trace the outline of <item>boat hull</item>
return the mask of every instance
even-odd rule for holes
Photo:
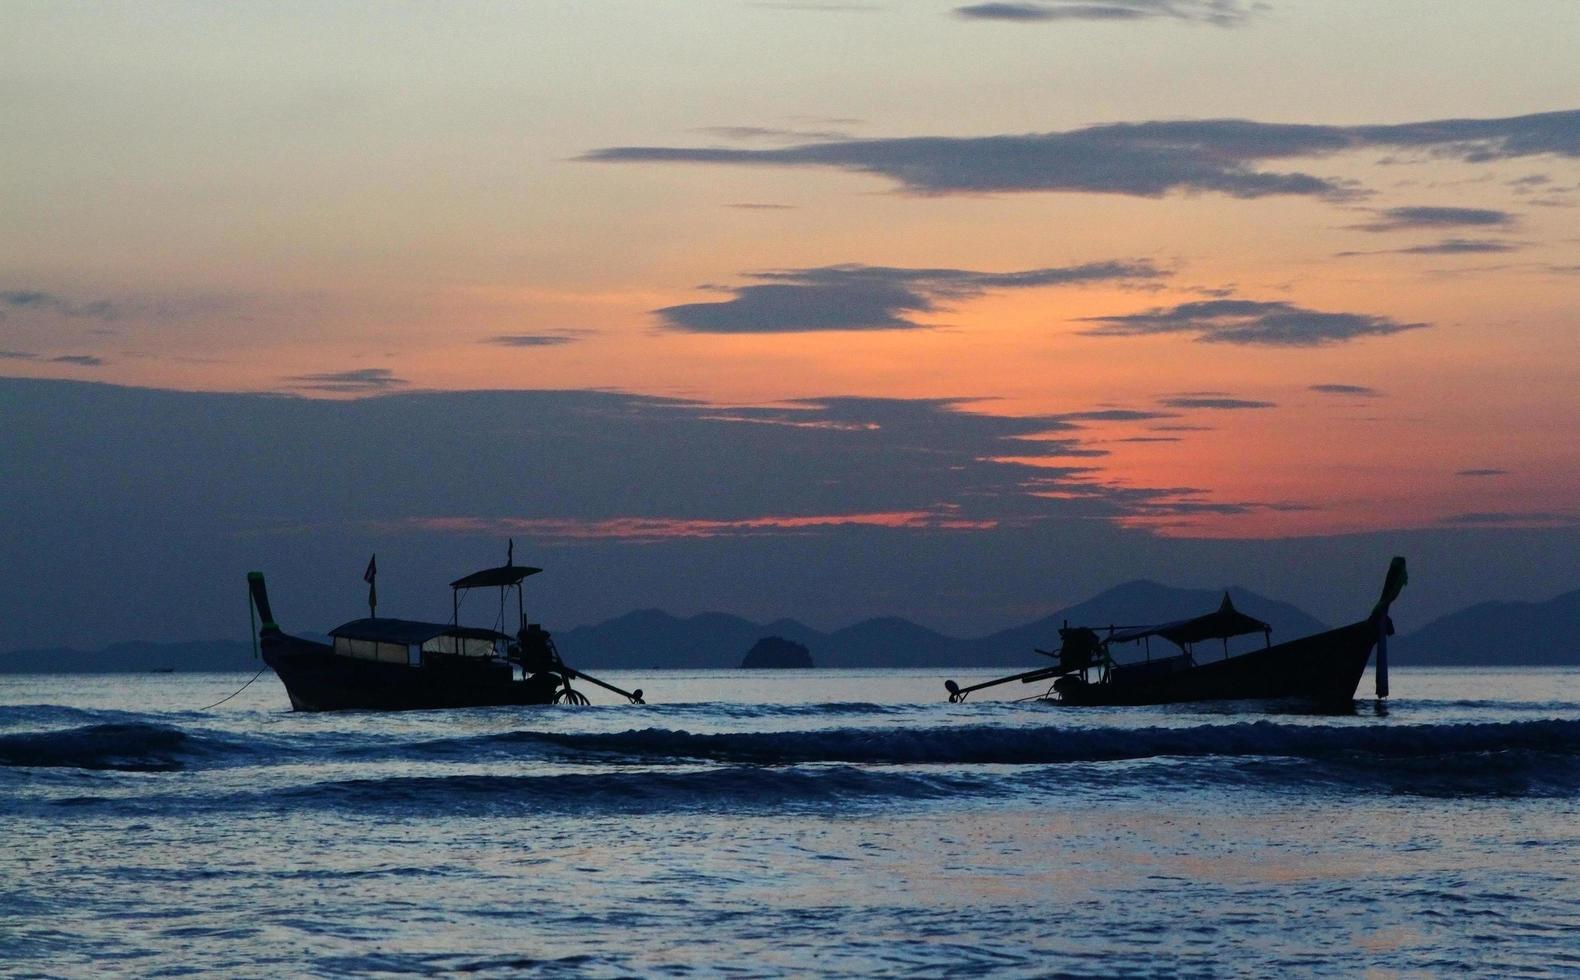
[[[414,710],[507,705],[537,705],[553,703],[559,680],[536,675],[518,681],[508,664],[470,658],[436,658],[419,666],[357,659],[334,654],[330,646],[279,632],[261,636],[261,653],[266,664],[273,669],[285,687],[294,711],[372,710]]]
[[[1378,637],[1378,622],[1367,620],[1249,653],[1215,661],[1208,659],[1175,671],[1128,681],[1119,679],[1124,671],[1116,672],[1114,681],[1072,686],[1060,692],[1059,703],[1082,706],[1127,706],[1215,700],[1298,699],[1327,707],[1351,704]]]

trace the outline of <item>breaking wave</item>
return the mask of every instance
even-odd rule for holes
[[[240,745],[189,733],[179,728],[149,723],[105,723],[51,731],[17,732],[0,735],[0,766],[158,772],[179,770],[200,759],[208,759],[245,749]]]
[[[527,808],[611,812],[869,805],[966,797],[1048,802],[1075,795],[1128,796],[1187,791],[1349,794],[1358,790],[1408,796],[1464,797],[1573,796],[1580,792],[1580,719],[1473,724],[1327,725],[1260,722],[1129,729],[1002,725],[723,733],[709,734],[662,728],[599,733],[516,731],[443,739],[401,739],[342,730],[249,737],[162,724],[117,722],[0,735],[0,767],[52,798],[49,807],[91,811],[131,804],[74,782],[41,790],[27,769],[51,769],[71,781],[70,770],[154,773],[255,766],[260,783],[191,796],[189,783],[147,787],[138,807],[197,809],[368,808],[486,812]]]
[[[353,806],[416,805],[455,809],[530,804],[533,808],[619,810],[714,808],[727,803],[731,810],[775,808],[790,804],[901,798],[919,800],[994,793],[992,780],[964,774],[902,772],[843,766],[808,768],[764,768],[747,766],[676,771],[649,770],[543,775],[470,774],[341,780],[301,787],[281,795],[292,804],[310,803]]]
[[[408,741],[344,731],[255,736],[244,741],[204,731],[146,722],[110,722],[54,730],[0,733],[0,766],[158,771],[285,762],[380,760],[479,761],[499,758],[600,764],[705,763],[747,766],[844,765],[955,766],[984,765],[1030,766],[1168,759],[1222,760],[1283,759],[1318,761],[1431,759],[1532,751],[1580,762],[1580,720],[1549,719],[1495,723],[1396,725],[1308,725],[1265,721],[1135,729],[994,725],[962,725],[943,727],[829,728],[806,731],[699,733],[682,729],[652,728],[600,733],[523,730],[462,737]]]
[[[1329,759],[1360,755],[1388,758],[1426,758],[1463,753],[1529,750],[1580,756],[1580,721],[1544,720],[1501,723],[1394,726],[1334,726],[1292,725],[1263,721],[1237,724],[1129,729],[1091,729],[1060,727],[961,726],[911,729],[832,729],[804,732],[699,733],[658,728],[611,733],[574,733],[526,731],[417,743],[408,751],[444,755],[477,751],[516,751],[566,758],[621,758],[648,762],[681,759],[763,765],[822,763],[918,765],[1025,765],[1136,760],[1149,758],[1270,757]]]

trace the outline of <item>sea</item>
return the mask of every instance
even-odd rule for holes
[[[594,705],[384,713],[294,713],[272,672],[244,688],[250,674],[0,676],[0,973],[8,977],[208,976],[859,977],[1580,975],[1580,669],[1393,669],[1391,700],[1379,707],[1365,678],[1353,713],[1317,715],[1272,702],[1085,709],[980,697],[949,705],[941,682],[985,679],[991,670],[610,672],[609,682],[646,689],[647,706],[616,704],[593,688]]]

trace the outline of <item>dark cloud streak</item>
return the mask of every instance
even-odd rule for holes
[[[51,293],[35,290],[0,290],[0,318],[4,317],[6,311],[25,313],[42,313],[71,318],[94,319],[107,321],[118,319],[123,313],[116,305],[104,300],[79,303]]]
[[[390,370],[379,368],[366,368],[336,372],[318,373],[288,377],[291,387],[299,390],[331,393],[377,393],[407,385],[408,381],[394,376]]]
[[[1368,398],[1374,398],[1383,397],[1383,392],[1371,387],[1353,384],[1331,383],[1311,384],[1307,390],[1322,394]]]
[[[989,2],[957,7],[953,13],[966,19],[1031,23],[1069,21],[1133,21],[1164,18],[1207,23],[1219,26],[1233,26],[1244,22],[1259,5],[1249,6],[1236,0],[1038,0],[1038,2]]]
[[[1580,158],[1580,109],[1505,118],[1438,120],[1395,125],[1345,126],[1264,123],[1231,119],[1160,121],[1099,125],[1071,131],[972,137],[910,137],[830,141],[764,149],[639,146],[606,147],[583,154],[583,161],[749,165],[783,167],[824,167],[887,177],[909,193],[928,195],[1042,191],[1123,194],[1155,198],[1173,192],[1209,192],[1244,198],[1291,194],[1339,199],[1356,196],[1358,189],[1344,181],[1298,172],[1269,172],[1255,165],[1274,160],[1323,157],[1347,151],[1374,150],[1409,151],[1474,163],[1547,155]]]
[[[1381,337],[1428,325],[1360,313],[1330,313],[1298,307],[1294,303],[1239,299],[1200,300],[1123,316],[1094,316],[1086,320],[1102,325],[1081,333],[1093,337],[1148,337],[1159,334],[1190,334],[1203,343],[1228,343],[1245,346],[1274,346],[1278,348],[1316,348],[1365,337]]]
[[[1519,251],[1526,246],[1522,243],[1491,239],[1446,238],[1436,242],[1391,249],[1369,250],[1350,250],[1334,253],[1335,258],[1381,255],[1439,255],[1498,254]]]
[[[1218,396],[1180,395],[1161,398],[1159,403],[1171,408],[1184,409],[1231,410],[1264,409],[1277,407],[1275,402]]]
[[[559,346],[576,342],[580,338],[569,334],[520,334],[518,335],[498,335],[486,338],[481,342],[494,345],[521,348],[527,348]]]
[[[1377,220],[1351,226],[1352,229],[1378,233],[1402,230],[1433,229],[1461,227],[1511,227],[1518,221],[1515,215],[1503,210],[1439,206],[1407,206],[1379,210]]]
[[[670,329],[706,333],[771,333],[837,330],[885,330],[921,328],[914,315],[934,312],[948,302],[971,298],[993,290],[1044,287],[1088,282],[1150,280],[1165,274],[1146,261],[1111,261],[1001,273],[945,268],[898,268],[852,264],[750,273],[753,284],[728,288],[733,297],[717,302],[682,304],[653,311]]]
[[[1387,317],[1352,313],[1332,313],[1302,308],[1283,301],[1258,301],[1234,299],[1217,299],[1191,302],[1134,314],[1091,318],[1087,320],[1101,325],[1082,332],[1089,336],[1130,337],[1178,333],[1193,334],[1196,341],[1250,346],[1319,347],[1371,336],[1382,336],[1425,327],[1425,323],[1404,323]]]

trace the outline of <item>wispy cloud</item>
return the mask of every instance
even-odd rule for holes
[[[21,313],[41,313],[64,317],[103,320],[107,321],[119,318],[123,312],[116,305],[106,300],[79,302],[48,292],[27,289],[17,290],[0,290],[0,319],[7,311]]]
[[[1244,22],[1256,10],[1265,9],[1265,4],[1248,4],[1235,0],[1036,0],[1036,2],[986,2],[957,7],[953,13],[969,19],[1030,23],[1054,21],[1130,21],[1163,18],[1202,22],[1222,26],[1232,26]]]
[[[947,268],[898,268],[851,264],[802,269],[774,270],[747,274],[754,284],[725,288],[732,298],[717,302],[682,304],[653,311],[670,329],[710,333],[764,333],[845,330],[913,329],[924,326],[913,317],[935,311],[945,304],[996,290],[1042,287],[1091,282],[1157,279],[1165,274],[1145,260],[1104,262],[999,273]]]
[[[874,3],[850,2],[842,2],[842,0],[754,0],[750,6],[772,9],[813,12],[831,12],[838,13],[874,11],[880,8]]]
[[[1319,347],[1371,336],[1382,336],[1427,326],[1423,323],[1406,323],[1382,316],[1312,310],[1281,301],[1259,301],[1232,299],[1218,299],[1185,303],[1134,314],[1088,318],[1086,322],[1101,324],[1082,333],[1093,336],[1130,337],[1177,333],[1190,334],[1200,342],[1283,347]]]
[[[1572,513],[1548,511],[1508,511],[1504,512],[1475,512],[1452,515],[1440,519],[1439,524],[1452,526],[1475,527],[1570,527],[1580,525],[1580,513]]]
[[[1475,478],[1503,476],[1508,475],[1509,471],[1497,468],[1470,468],[1456,471],[1455,475],[1461,477]]]
[[[1333,253],[1336,258],[1383,255],[1436,255],[1497,254],[1518,251],[1526,247],[1523,243],[1492,239],[1447,238],[1436,242],[1389,249],[1363,250],[1349,250]]]
[[[526,348],[560,346],[576,342],[580,337],[570,333],[555,333],[553,334],[522,334],[500,335],[484,338],[483,343],[509,347]]]
[[[1517,223],[1517,216],[1504,210],[1440,206],[1408,206],[1376,210],[1376,220],[1350,226],[1351,229],[1378,233],[1402,230],[1439,229],[1462,227],[1510,227]]]
[[[290,387],[300,390],[334,393],[373,393],[391,390],[409,384],[406,380],[394,376],[390,370],[379,368],[365,368],[336,372],[318,373],[294,376],[285,379]]]
[[[749,142],[754,141],[789,142],[801,140],[822,140],[849,139],[852,134],[843,130],[811,130],[739,125],[737,126],[719,126],[699,127],[694,131],[702,134],[730,140]]]
[[[1057,418],[1073,421],[1146,421],[1173,417],[1173,413],[1130,409],[1094,409],[1060,414]]]
[[[33,352],[10,350],[0,350],[0,360],[25,360],[90,367],[102,366],[105,362],[103,358],[95,355],[83,354],[74,354],[45,357]]]
[[[1267,161],[1323,157],[1347,151],[1387,150],[1481,163],[1544,155],[1580,158],[1580,109],[1516,117],[1436,120],[1392,125],[1344,126],[1265,123],[1231,119],[1160,121],[1100,125],[1070,131],[974,137],[911,137],[814,142],[776,148],[621,146],[593,150],[580,158],[587,161],[740,165],[782,167],[824,167],[887,177],[907,192],[926,195],[1045,191],[1108,193],[1155,197],[1172,192],[1214,192],[1247,199],[1282,194],[1347,199],[1358,189],[1345,181],[1299,172],[1275,172],[1257,168]]]
[[[836,528],[857,526],[910,530],[987,530],[998,526],[997,520],[961,518],[951,507],[923,510],[815,515],[769,515],[736,519],[715,519],[635,516],[592,519],[540,518],[417,517],[400,522],[408,529],[470,534],[529,535],[540,542],[559,543],[611,540],[637,544],[701,538],[777,536],[825,532]]]
[[[1377,389],[1361,385],[1338,383],[1324,383],[1309,385],[1308,390],[1322,394],[1367,398],[1374,398],[1383,397],[1384,393]]]
[[[1275,402],[1214,395],[1177,395],[1159,399],[1160,404],[1177,409],[1236,410],[1255,409],[1264,409],[1277,407]]]
[[[1437,242],[1407,247],[1395,250],[1398,254],[1444,255],[1473,254],[1494,254],[1518,251],[1525,246],[1521,243],[1489,239],[1448,238]]]

